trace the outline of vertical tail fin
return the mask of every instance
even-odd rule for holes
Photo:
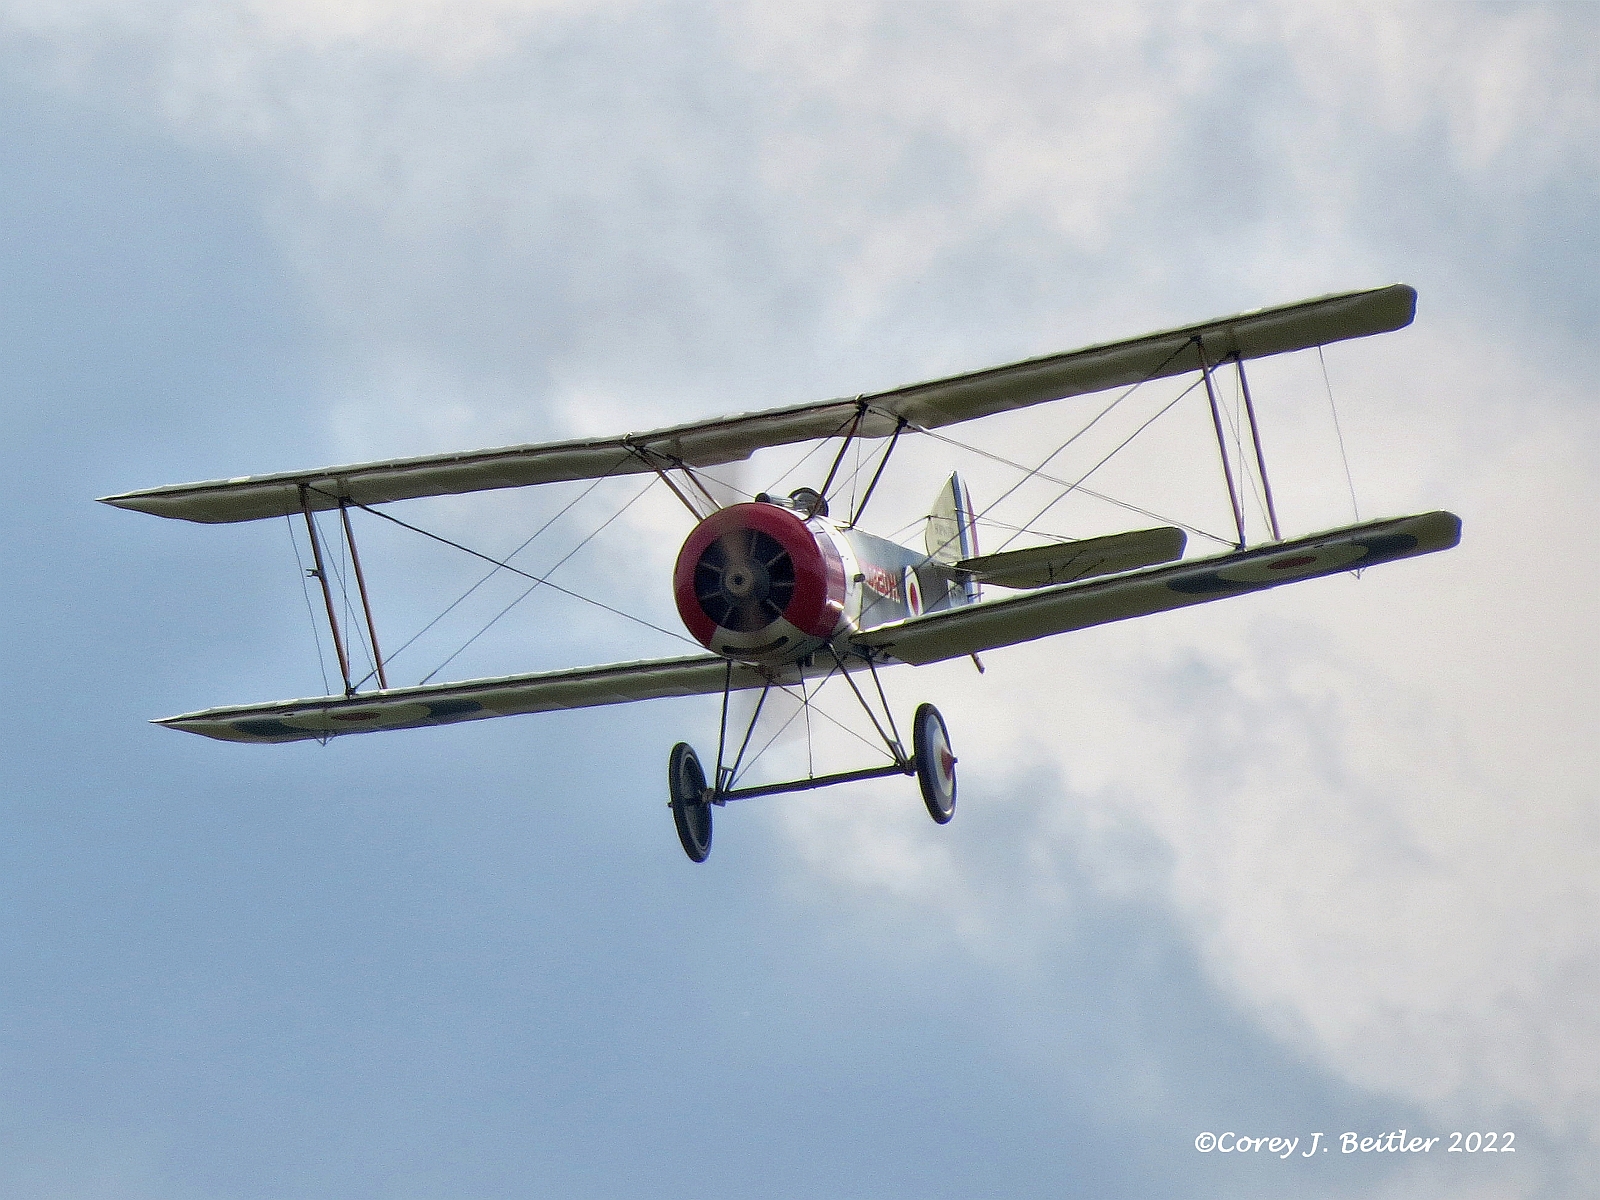
[[[952,473],[934,502],[926,523],[925,546],[930,559],[948,565],[977,556],[979,552],[974,516],[969,493],[958,473]],[[970,577],[965,584],[967,600],[974,603],[979,598],[979,584]]]

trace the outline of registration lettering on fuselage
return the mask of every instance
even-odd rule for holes
[[[887,599],[900,600],[901,591],[899,578],[883,568],[874,564],[863,564],[863,580],[867,587],[878,595]]]

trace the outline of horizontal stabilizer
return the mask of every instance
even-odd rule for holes
[[[636,662],[390,690],[347,697],[332,696],[212,709],[161,719],[157,724],[222,740],[252,743],[277,743],[328,738],[342,734],[426,727],[508,715],[600,706],[662,697],[720,693],[728,676],[728,661],[718,656],[704,655],[674,659]],[[799,683],[799,669],[765,673],[753,667],[734,665],[731,682],[733,690],[758,688],[768,681],[785,685]]]
[[[1151,614],[1455,547],[1460,537],[1460,519],[1445,511],[1419,515],[1371,522],[1221,556],[1180,562],[1107,578],[1055,586],[997,600],[922,615],[859,633],[851,641],[863,650],[885,652],[901,662],[925,664],[1088,627]]]
[[[971,558],[955,563],[957,569],[970,573],[978,582],[1016,589],[1033,589],[1175,561],[1182,556],[1187,540],[1183,530],[1173,527],[1160,527],[1077,541],[1034,547]]]
[[[370,505],[405,499],[647,472],[674,466],[706,467],[748,459],[755,450],[854,432],[869,439],[889,436],[905,424],[931,429],[1051,401],[1200,370],[1202,353],[1209,364],[1270,356],[1403,328],[1414,318],[1416,292],[1408,285],[1398,284],[1297,302],[872,394],[727,416],[616,437],[535,444],[167,486],[101,498],[106,504],[156,515],[209,523],[246,521],[335,508],[342,501]]]

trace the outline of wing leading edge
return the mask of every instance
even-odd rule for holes
[[[757,449],[823,438],[850,430],[869,438],[888,436],[904,421],[930,429],[1055,400],[1199,370],[1202,348],[1207,362],[1259,358],[1403,328],[1414,318],[1416,292],[1406,284],[1321,297],[863,396],[741,414],[618,437],[539,444],[175,485],[103,497],[103,503],[156,515],[208,523],[247,521],[292,514],[306,503],[315,511],[337,507],[341,499],[362,504],[644,472],[678,464],[705,467],[746,459]]]

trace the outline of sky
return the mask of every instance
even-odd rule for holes
[[[0,1194],[43,1198],[1060,1196],[1581,1197],[1600,1164],[1598,570],[1586,547],[1600,514],[1600,425],[1590,402],[1600,287],[1600,11],[1590,4],[1395,5],[649,4],[472,0],[329,4],[0,0],[0,404],[4,405],[6,689],[20,704],[0,746]],[[331,666],[283,523],[204,527],[105,508],[94,497],[164,483],[623,431],[883,388],[1300,298],[1399,281],[1421,295],[1411,329],[1264,364],[1250,377],[1286,533],[1444,507],[1463,518],[1452,552],[1014,648],[884,676],[897,714],[936,701],[962,762],[957,818],[937,828],[903,779],[727,807],[706,865],[684,859],[665,808],[664,763],[675,741],[715,746],[714,697],[273,747],[231,746],[160,729],[150,719],[215,705],[321,694]],[[495,579],[401,653],[399,645],[480,577],[473,561],[369,519],[357,525],[379,630],[406,684],[684,653],[667,580],[692,518],[641,479],[414,502],[396,515],[499,555],[556,517],[523,559],[572,588],[670,632],[539,594],[450,657],[520,591]],[[1119,496],[1214,531],[1228,525],[1205,414],[1193,401],[1102,477]],[[869,523],[909,538],[947,472],[960,468],[982,507],[1016,478],[973,450],[934,442],[898,451]],[[951,431],[980,451],[1037,462],[1092,411],[1078,400]],[[1049,531],[1081,537],[1137,524],[1125,510],[1065,504]],[[722,475],[748,492],[779,479],[801,456],[774,450]],[[1340,1136],[1438,1136],[1428,1154],[1344,1153]],[[1196,1149],[1221,1134],[1301,1139],[1289,1156]],[[762,770],[805,770],[807,743],[780,736]],[[1470,1133],[1513,1135],[1514,1153],[1447,1152]],[[814,754],[847,755],[851,739],[817,733]]]

